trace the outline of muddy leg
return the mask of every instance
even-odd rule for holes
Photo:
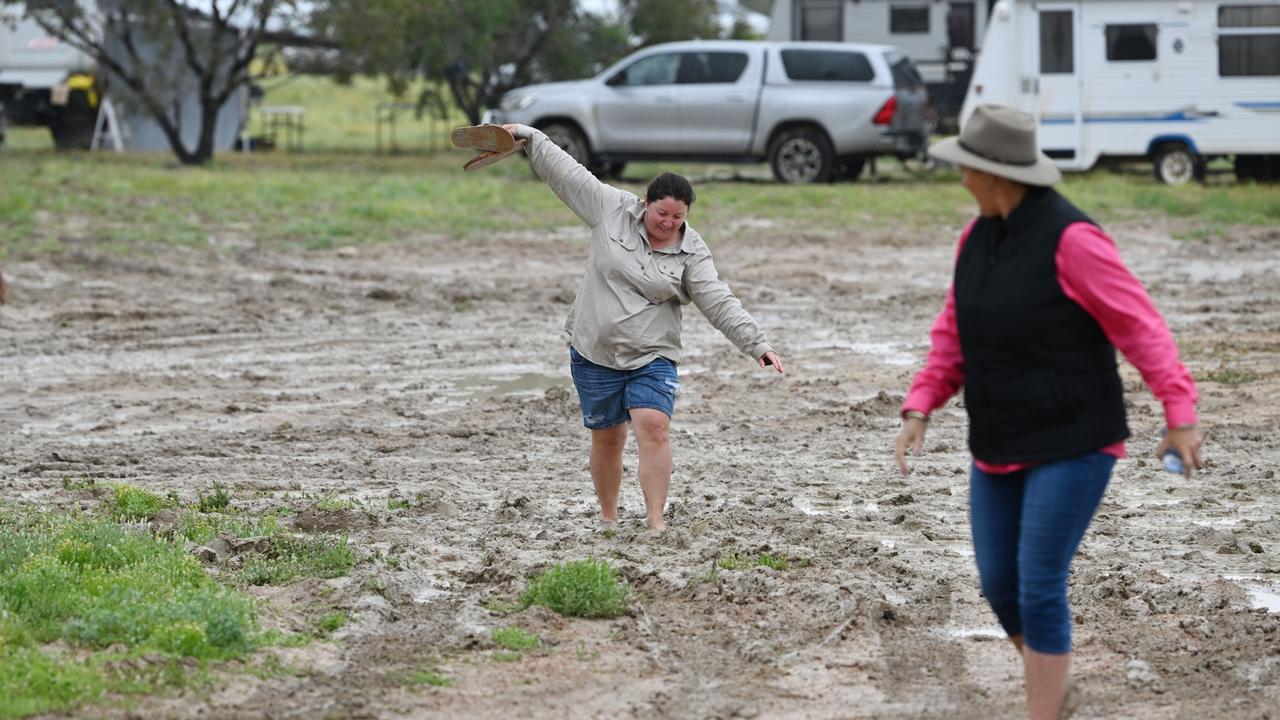
[[[1066,690],[1070,658],[1070,653],[1058,654],[1040,653],[1030,648],[1023,648],[1023,654],[1028,702],[1028,711],[1030,720],[1058,720]]]
[[[591,476],[601,510],[601,518],[606,522],[617,522],[617,506],[622,474],[622,460],[626,437],[626,424],[621,424],[605,429],[593,429],[589,464]]]
[[[646,408],[634,408],[630,412],[639,448],[639,481],[644,495],[649,527],[659,530],[666,526],[662,516],[666,500],[672,471],[672,457],[669,439],[670,418],[662,411]]]

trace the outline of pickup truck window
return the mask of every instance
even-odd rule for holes
[[[867,57],[861,52],[830,50],[807,50],[796,49],[780,51],[785,72],[790,79],[798,81],[859,82],[871,82],[874,78],[874,71]]]
[[[731,84],[737,82],[745,69],[748,59],[746,54],[731,52],[694,52],[683,54],[676,82],[683,84],[724,83]]]
[[[676,84],[677,74],[680,68],[681,56],[677,53],[667,53],[648,56],[637,61],[621,71],[608,81],[610,85],[643,86]]]

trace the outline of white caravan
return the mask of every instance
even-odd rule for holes
[[[1001,0],[995,6],[960,117],[967,120],[976,104],[994,102],[1018,107],[1036,118],[1041,149],[1066,170],[1087,170],[1102,160],[1151,159],[1157,179],[1172,184],[1203,178],[1207,159],[1233,156],[1238,178],[1262,181],[1280,180],[1280,0]]]
[[[831,41],[895,45],[915,62],[925,83],[939,126],[951,130],[955,127],[990,12],[994,0],[799,0],[774,0],[767,39],[775,41]]]

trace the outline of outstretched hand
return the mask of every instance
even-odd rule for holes
[[[906,417],[896,440],[896,455],[898,464],[903,476],[907,476],[912,472],[906,461],[906,454],[923,455],[923,444],[926,427],[925,421],[917,417]]]
[[[779,374],[783,374],[785,372],[779,357],[772,351],[768,351],[758,359],[759,366],[763,368],[770,366],[773,366]]]

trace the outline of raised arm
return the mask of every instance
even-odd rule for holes
[[[593,174],[557,145],[543,132],[527,125],[509,124],[502,126],[516,137],[529,140],[526,150],[534,170],[549,186],[559,199],[589,226],[596,226],[606,217],[607,211],[620,205],[626,200],[627,193],[599,181]]]

